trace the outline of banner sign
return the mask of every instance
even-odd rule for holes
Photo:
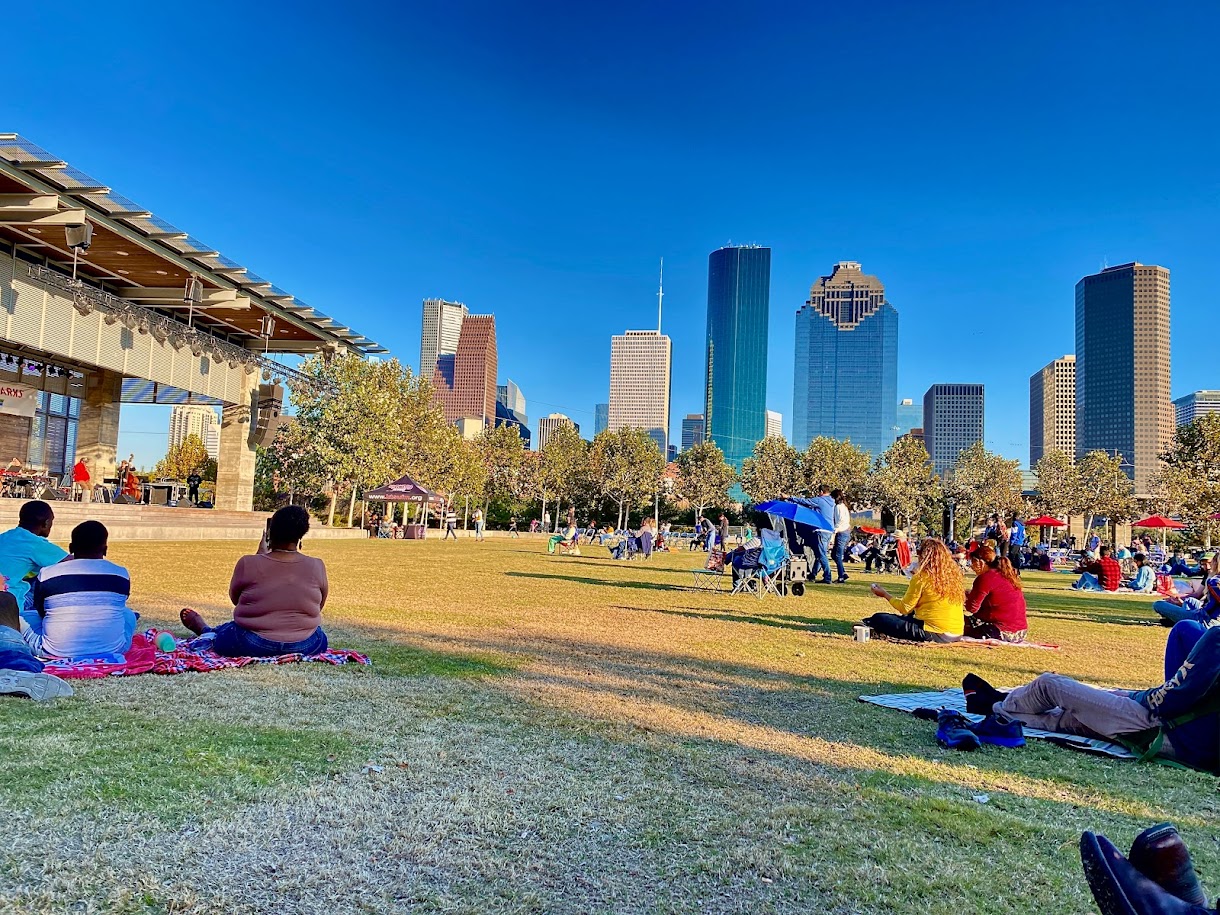
[[[15,415],[34,418],[38,404],[38,391],[28,386],[0,381],[0,413]]]

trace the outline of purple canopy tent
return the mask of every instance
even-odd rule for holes
[[[422,505],[424,510],[423,527],[427,525],[427,510],[432,505],[444,506],[446,502],[445,497],[429,490],[419,484],[406,474],[397,480],[365,493],[363,498],[367,501],[389,503],[392,512],[394,503],[411,503]],[[406,519],[404,510],[404,524]]]

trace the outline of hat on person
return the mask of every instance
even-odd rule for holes
[[[1215,552],[1203,552],[1200,557],[1200,561],[1205,560],[1214,561],[1216,554]]]
[[[976,541],[971,541],[967,546],[965,550],[967,556],[971,556],[983,548],[983,544]]]
[[[899,540],[905,541],[907,538],[906,532],[901,529],[896,529],[894,532],[894,536]]]

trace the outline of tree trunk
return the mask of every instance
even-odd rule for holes
[[[352,527],[354,514],[355,502],[356,486],[354,481],[351,486],[351,491],[349,501],[349,507],[347,519],[347,524],[350,529]]]
[[[545,530],[545,521],[547,500],[545,494],[542,495],[539,522],[540,529]]]
[[[335,487],[332,482],[330,490],[327,525],[333,527],[334,515],[336,508],[336,495],[337,495]]]

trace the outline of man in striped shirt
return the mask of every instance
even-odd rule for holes
[[[84,522],[72,530],[69,559],[42,569],[34,583],[33,600],[38,619],[23,636],[35,652],[46,657],[102,659],[121,655],[129,650],[138,617],[126,604],[130,594],[130,578],[126,568],[106,560],[108,533],[103,524],[93,520]]]

